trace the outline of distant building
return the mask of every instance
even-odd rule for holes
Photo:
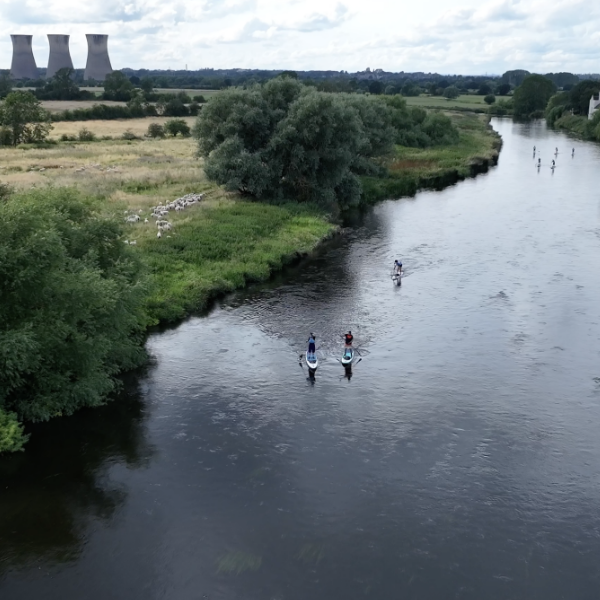
[[[107,45],[108,41],[108,35],[92,34],[86,34],[88,46],[88,56],[84,76],[85,80],[104,81],[105,77],[113,71],[109,57]]]
[[[11,35],[13,47],[13,53],[10,74],[13,79],[38,79],[36,62],[32,50],[32,35]]]
[[[600,94],[593,94],[590,99],[588,117],[588,119],[592,119],[595,113],[600,107]]]
[[[65,68],[73,69],[73,63],[70,55],[69,46],[69,35],[65,35],[47,34],[50,50],[49,55],[48,66],[46,72],[46,78],[49,79],[55,75],[58,70]]]

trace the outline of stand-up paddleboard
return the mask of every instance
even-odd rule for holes
[[[400,286],[401,284],[401,274],[393,274],[391,278],[392,278],[393,284],[396,285]]]
[[[345,350],[341,360],[341,364],[346,367],[351,365],[354,359],[354,349],[350,347],[349,347],[345,349]]]
[[[316,353],[309,353],[307,350],[306,355],[306,361],[307,365],[310,370],[315,371],[318,367],[318,359]]]

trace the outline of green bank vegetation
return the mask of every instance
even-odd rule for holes
[[[569,131],[585,139],[593,141],[600,141],[600,111],[596,112],[591,120],[588,117],[589,105],[591,97],[600,93],[600,81],[594,80],[585,80],[574,86],[571,90],[558,93],[551,97],[546,107],[545,115],[548,125]]]
[[[385,161],[386,175],[381,177],[364,176],[361,180],[363,189],[364,201],[369,204],[385,198],[413,195],[419,190],[426,188],[439,189],[485,171],[497,162],[502,139],[492,130],[484,116],[464,113],[452,115],[452,122],[458,131],[459,137],[457,144],[427,148],[414,148],[403,146],[396,146],[393,155]]]
[[[428,113],[421,108],[407,106],[401,98],[381,98],[323,93],[284,78],[261,87],[223,93],[212,99],[195,128],[195,138],[178,137],[60,142],[42,148],[29,145],[0,148],[0,178],[8,184],[0,185],[0,218],[4,226],[0,244],[0,452],[18,450],[26,440],[22,423],[71,414],[80,407],[102,405],[119,386],[118,374],[144,362],[143,342],[149,325],[176,320],[207,305],[216,296],[269,277],[272,272],[308,252],[337,229],[331,218],[347,207],[366,205],[380,198],[412,194],[421,186],[442,184],[474,173],[473,166],[489,160],[497,142],[479,116]],[[205,194],[202,202],[167,216],[173,227],[159,239],[150,208],[192,192]],[[90,120],[85,138],[100,137],[107,124]],[[126,224],[124,213],[142,216],[140,223]],[[76,130],[84,124],[63,124]],[[139,132],[149,123],[139,120]]]

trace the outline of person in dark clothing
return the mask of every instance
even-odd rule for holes
[[[344,334],[344,336],[345,344],[348,346],[352,345],[353,337],[353,336],[349,330],[348,333]]]
[[[315,354],[316,350],[316,336],[312,333],[311,332],[308,342],[308,352],[310,355]]]

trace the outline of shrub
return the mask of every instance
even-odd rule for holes
[[[151,138],[165,138],[165,129],[161,124],[157,123],[151,123],[148,128],[147,132],[147,136]]]
[[[13,452],[21,450],[28,437],[23,435],[23,427],[19,422],[16,414],[12,412],[5,412],[0,407],[0,454],[7,452]]]
[[[493,94],[489,94],[484,97],[484,102],[489,105],[495,104],[496,98]]]
[[[73,135],[65,134],[61,134],[60,139],[60,141],[66,142],[69,141],[77,141],[77,137]]]
[[[79,131],[77,136],[79,141],[86,142],[91,142],[96,140],[96,135],[85,127],[84,127],[79,130]]]
[[[182,119],[171,119],[165,123],[164,128],[166,132],[174,137],[180,134],[184,137],[191,135],[191,130],[188,124]]]
[[[122,134],[121,138],[124,140],[133,141],[131,140],[136,140],[141,139],[130,129],[128,129]]]
[[[0,182],[0,202],[4,201],[10,197],[14,192],[14,188],[8,184]]]
[[[450,99],[454,99],[460,96],[460,91],[457,87],[453,86],[449,86],[444,89],[443,94],[444,97]]]
[[[122,241],[123,226],[120,222],[103,217],[94,202],[84,199],[75,191],[62,188],[16,195],[0,205],[0,218],[4,232],[0,240],[0,323],[0,414],[15,413],[20,420],[38,421],[69,414],[84,406],[95,406],[105,403],[109,394],[118,387],[117,373],[143,363],[145,355],[141,344],[146,317],[142,307],[145,293],[141,277],[141,265],[136,257]],[[1,416],[0,438],[16,441],[18,445],[14,416]]]
[[[11,130],[7,127],[0,127],[0,146],[13,146],[12,138],[12,134]]]

